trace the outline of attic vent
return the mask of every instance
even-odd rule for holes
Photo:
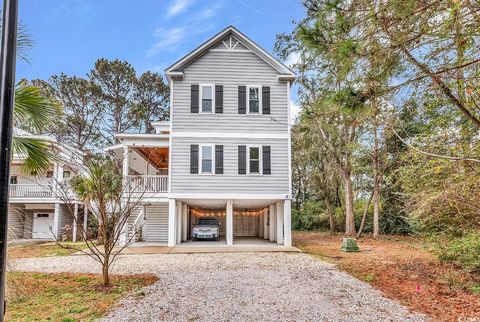
[[[231,36],[228,37],[228,38],[223,41],[222,42],[226,49],[229,50],[233,50],[238,46],[239,42],[237,39]]]

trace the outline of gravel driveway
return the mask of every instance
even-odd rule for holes
[[[213,253],[211,254],[183,254],[127,255],[119,258],[114,267],[114,273],[154,273],[159,277],[159,281],[145,289],[144,295],[136,295],[122,299],[115,308],[110,311],[104,321],[156,321],[160,320],[177,321],[311,321],[327,320],[332,321],[424,321],[424,317],[410,312],[397,302],[387,299],[369,285],[341,272],[334,266],[316,259],[310,255],[298,253]],[[23,259],[16,261],[14,269],[26,271],[99,273],[98,266],[85,256],[62,257]]]

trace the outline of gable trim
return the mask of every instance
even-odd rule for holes
[[[267,52],[252,40],[239,31],[234,26],[229,26],[214,36],[183,57],[165,70],[166,75],[169,77],[179,76],[180,71],[176,71],[177,68],[188,65],[206,52],[215,43],[231,32],[235,38],[236,37],[238,41],[248,48],[248,46],[251,46],[257,50],[263,55],[270,59],[266,59],[253,51],[252,52],[283,75],[288,75],[295,78],[295,74],[291,69]],[[272,63],[276,64],[274,67]]]

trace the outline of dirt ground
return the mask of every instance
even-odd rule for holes
[[[310,232],[293,232],[294,245],[325,260],[335,263],[338,267],[360,279],[364,280],[383,292],[387,297],[398,300],[413,310],[427,314],[436,320],[445,321],[457,321],[480,318],[480,294],[473,292],[472,288],[477,289],[480,284],[480,278],[451,265],[439,262],[436,256],[426,250],[426,242],[419,238],[399,236],[382,236],[378,241],[370,237],[362,237],[357,241],[361,251],[357,253],[345,253],[340,250],[342,239],[341,235],[332,236],[326,233]]]

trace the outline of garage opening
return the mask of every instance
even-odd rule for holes
[[[225,209],[212,209],[193,207],[189,207],[189,228],[188,237],[189,241],[197,240],[201,245],[210,243],[225,244],[227,232],[227,217]],[[233,244],[240,244],[271,243],[265,234],[265,230],[268,229],[268,208],[262,208],[258,209],[233,209]],[[201,228],[202,219],[215,218],[219,225],[219,232],[220,236],[218,241],[213,238],[211,240],[207,238],[197,238],[194,234],[194,227]]]

